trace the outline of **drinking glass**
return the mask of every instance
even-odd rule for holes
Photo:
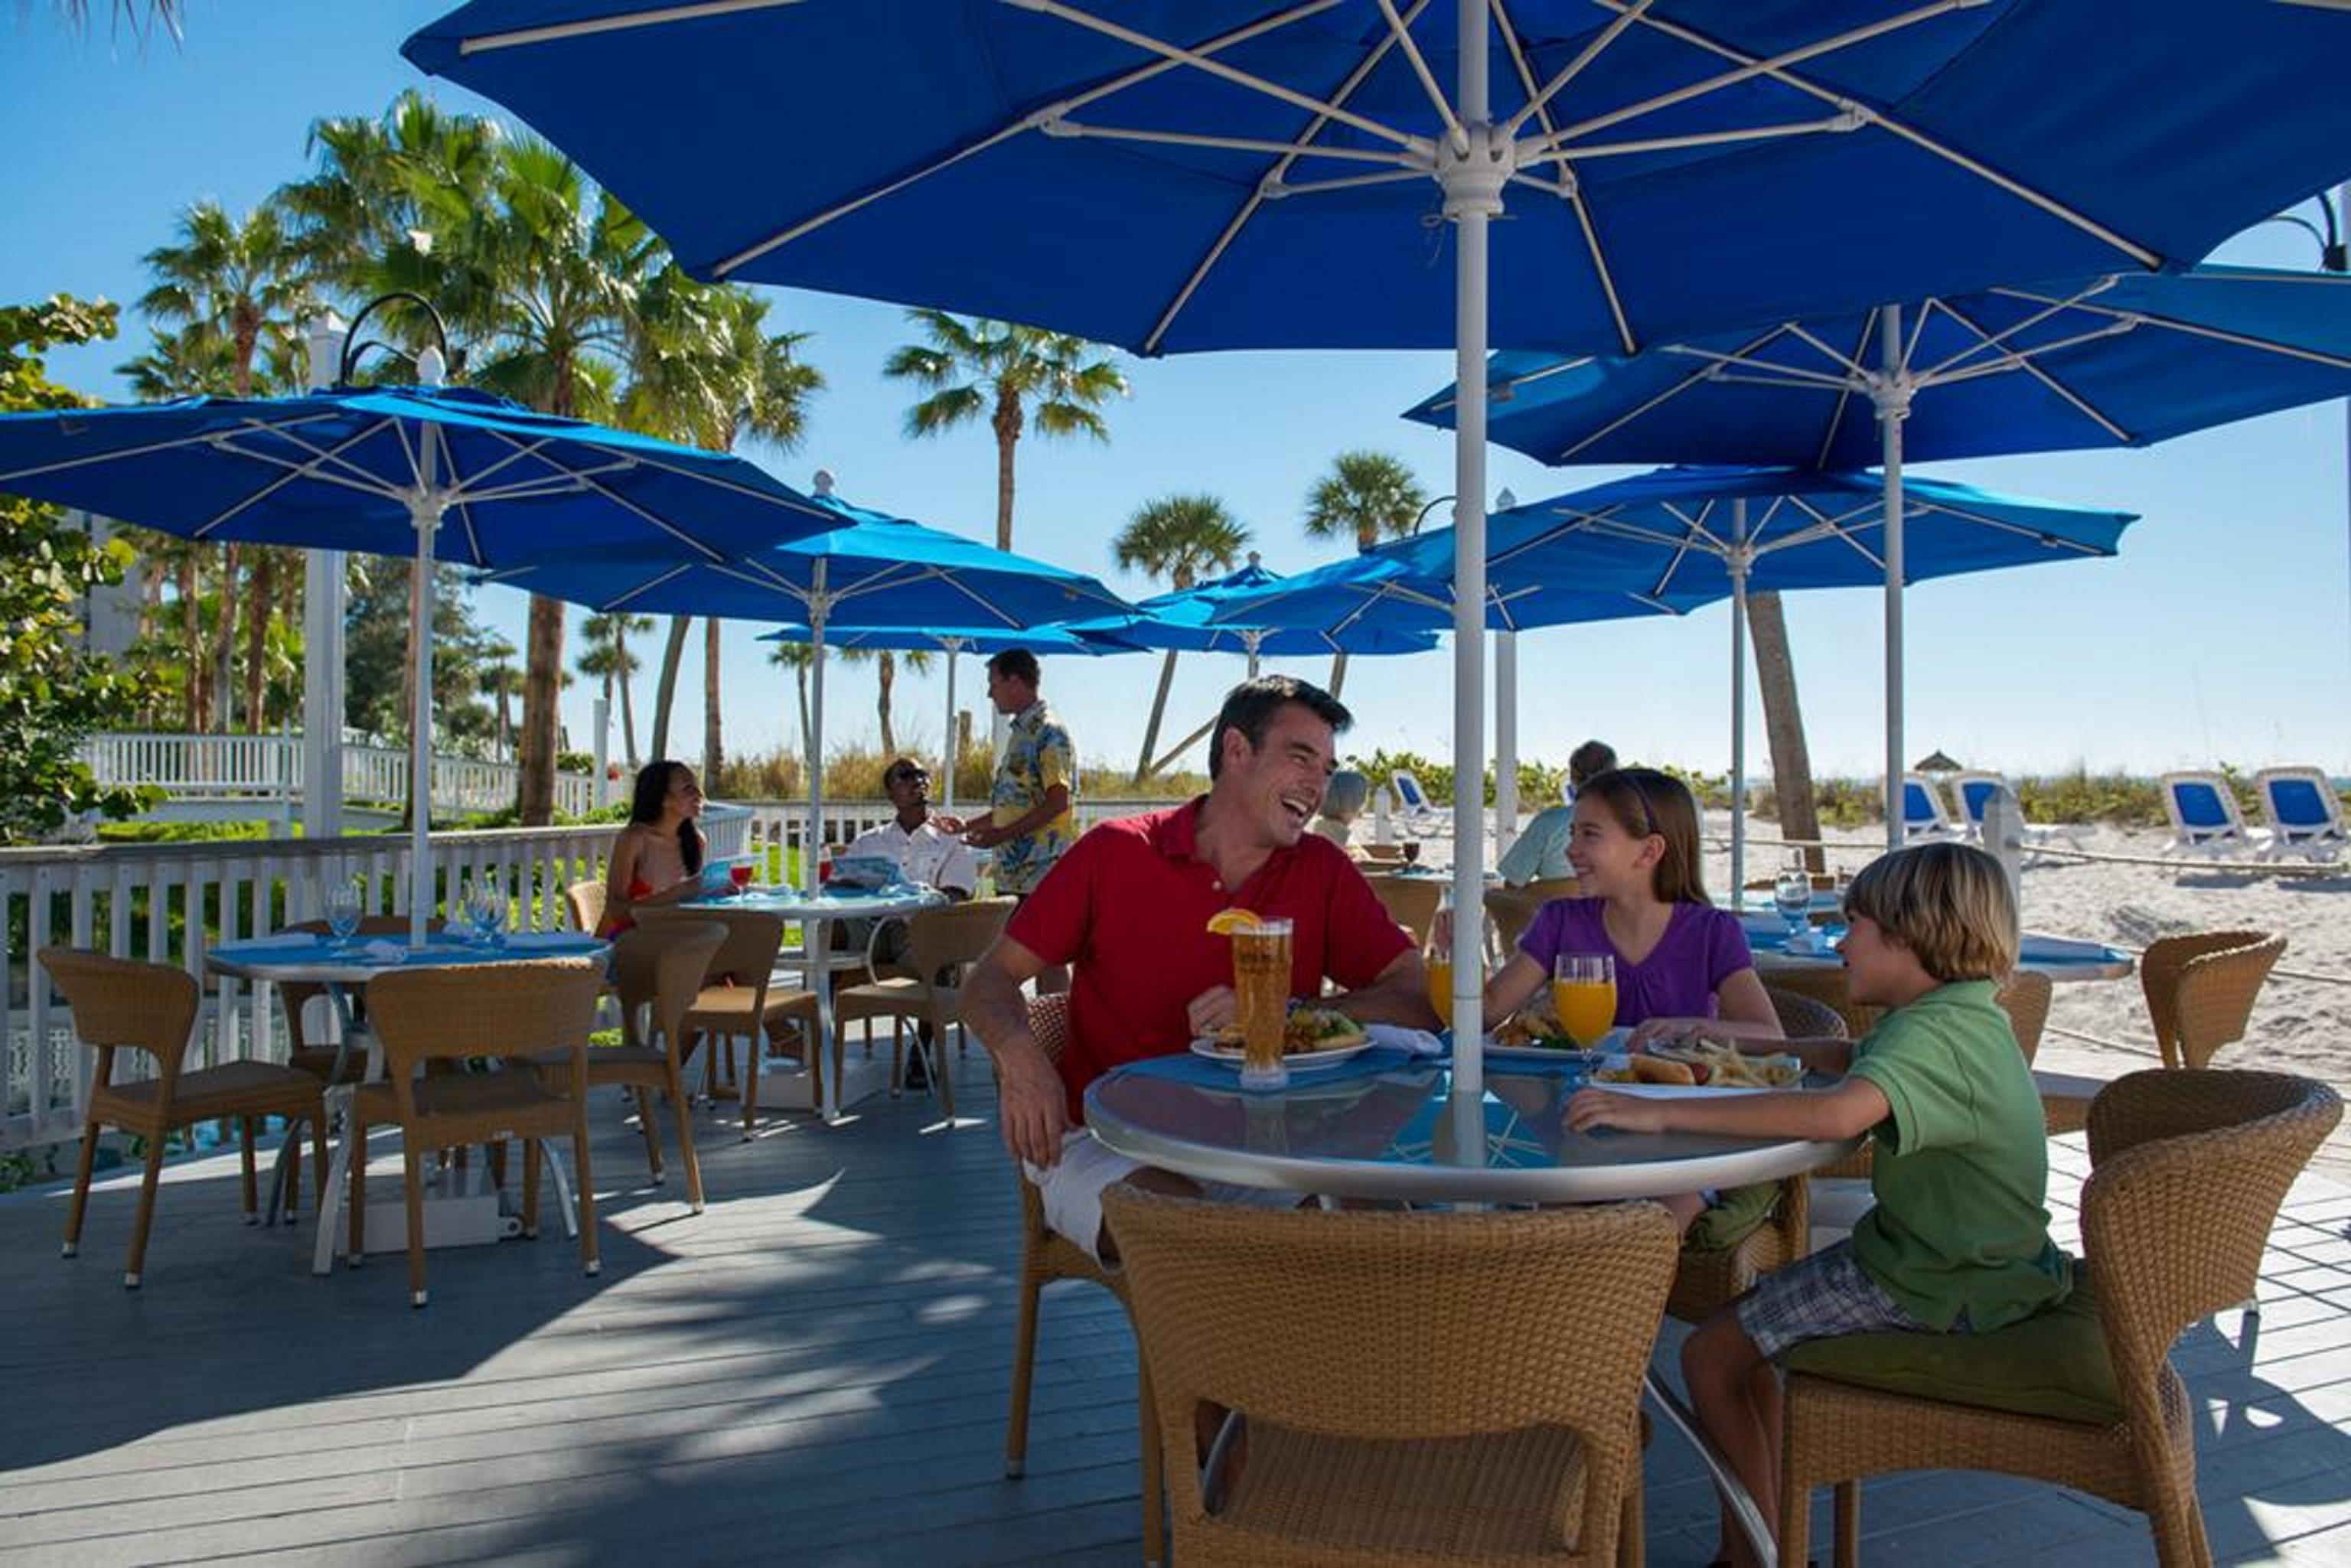
[[[357,883],[345,883],[328,887],[324,895],[324,913],[335,946],[347,948],[359,927],[361,916],[361,894]]]
[[[1427,976],[1427,995],[1444,1030],[1453,1027],[1453,932],[1454,912],[1449,904],[1440,908],[1433,923],[1430,937],[1423,951]],[[1480,966],[1479,984],[1482,988],[1484,976]]]
[[[1421,843],[1416,840],[1406,839],[1400,846],[1400,851],[1404,862],[1409,865],[1416,864],[1420,856]]]
[[[482,943],[496,946],[501,943],[500,930],[507,913],[507,904],[503,888],[490,878],[476,878],[467,902],[467,912]]]
[[[1813,894],[1811,877],[1801,857],[1792,857],[1780,873],[1774,885],[1774,904],[1789,927],[1789,936],[1792,941],[1806,929]]]
[[[1617,1003],[1613,955],[1602,953],[1562,953],[1555,960],[1552,991],[1553,1008],[1562,1027],[1582,1049],[1590,1050],[1613,1028]]]
[[[747,861],[732,862],[729,868],[729,877],[735,888],[739,892],[747,888],[752,880],[754,866]]]
[[[1243,1036],[1243,1066],[1239,1081],[1244,1088],[1280,1088],[1289,1080],[1282,1051],[1290,987],[1293,926],[1289,919],[1269,919],[1230,936],[1238,1020]]]

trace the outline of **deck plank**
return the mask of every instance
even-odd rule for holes
[[[0,1308],[15,1331],[0,1342],[0,1563],[89,1564],[282,1560],[312,1563],[733,1562],[748,1552],[822,1563],[1133,1563],[1139,1552],[1133,1345],[1122,1308],[1102,1291],[1070,1284],[1047,1292],[1026,1479],[1000,1475],[1020,1212],[978,1059],[956,1067],[963,1124],[943,1128],[926,1099],[873,1102],[838,1127],[788,1114],[743,1142],[726,1112],[697,1117],[710,1210],[689,1215],[677,1175],[655,1187],[619,1101],[598,1098],[593,1135],[605,1272],[589,1281],[556,1225],[537,1240],[433,1253],[431,1309],[410,1311],[396,1254],[319,1281],[308,1277],[309,1225],[259,1231],[238,1223],[234,1158],[185,1160],[170,1166],[141,1291],[119,1288],[136,1174],[110,1172],[95,1193],[79,1260],[56,1258],[64,1199],[56,1188],[0,1197]],[[2350,1191],[2315,1176],[2298,1186],[2273,1238],[2257,1321],[2230,1312],[2190,1331],[2178,1354],[2200,1413],[2199,1482],[2221,1562],[2351,1562]],[[2145,1527],[2125,1510],[2006,1478],[1932,1473],[1877,1480],[1865,1493],[1865,1561],[2105,1564],[2148,1561]],[[1646,1463],[1651,1563],[1696,1568],[1712,1555],[1715,1503],[1693,1454],[1661,1435]],[[2069,1241],[2085,1157],[2076,1140],[2058,1145],[2053,1207]],[[395,1192],[399,1166],[385,1143],[370,1175]],[[1816,1538],[1826,1542],[1826,1495],[1816,1500]]]

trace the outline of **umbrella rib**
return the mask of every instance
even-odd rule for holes
[[[1467,131],[1410,33],[1409,26],[1400,17],[1392,0],[1375,0],[1391,34],[1445,128],[1448,139],[1457,152],[1466,152],[1469,143]]]
[[[2032,355],[2019,354],[2015,361],[2015,369],[2033,379],[2118,441],[2129,444],[2137,438],[2085,398],[2043,369]],[[1975,330],[1980,330],[1974,323],[1953,308],[1952,317]]]
[[[299,479],[309,478],[322,484],[355,490],[380,499],[399,499],[402,492],[358,469],[349,476],[319,470],[316,462],[342,462],[341,453],[381,430],[386,422],[381,421],[350,435],[329,451],[311,447],[289,435],[295,444],[315,453],[314,464],[295,464],[279,455],[251,451],[235,445],[232,437],[214,441],[214,448],[244,460],[283,468],[287,471],[215,516],[189,535],[200,539],[240,514]]]
[[[647,8],[610,16],[483,35],[460,39],[456,47],[461,57],[554,42],[616,31],[631,30],[752,10],[781,8],[803,0],[695,0],[692,3]]]
[[[1870,124],[1959,168],[2118,250],[2148,269],[2159,267],[2164,258],[2159,253],[2119,235],[2094,218],[1953,147],[1949,146],[1894,117],[1863,106],[1855,106]],[[1730,59],[1751,61],[1754,57],[1683,26],[1647,16],[1643,24]],[[1852,101],[1800,76],[1777,68],[1777,61],[1758,66],[1783,85],[1842,106]],[[1974,0],[1957,0],[1888,21],[1919,20],[1935,11],[1955,9]],[[1620,7],[1627,0],[1594,0],[1604,6]]]
[[[1554,145],[1531,149],[1520,154],[1521,164],[1548,162],[1571,164],[1596,158],[1736,144],[1804,135],[1847,132],[1857,127],[1843,113],[1822,119],[1634,140],[1618,142],[1568,147]]]
[[[1678,396],[1701,385],[1714,374],[1713,367],[1709,365],[1669,387],[1607,424],[1564,447],[1551,462],[1562,464],[1572,461],[1576,455]],[[1743,354],[1762,347],[1778,331],[1775,327],[1735,351]]]
[[[2136,323],[2316,363],[2332,369],[2351,369],[2351,359],[2275,340],[2231,331],[2172,317],[2127,312],[2120,308],[2084,301],[2077,308],[2089,311],[2112,314]],[[2041,298],[2024,289],[2003,287],[1991,291],[2030,301]]]
[[[1533,146],[1552,145],[1730,88],[1759,76],[1768,76],[1804,90],[1847,111],[1876,120],[1875,112],[1849,99],[1790,74],[1789,68],[1918,24],[1980,0],[1936,0],[1929,4],[1769,57],[1761,57],[1724,45],[1694,30],[1660,19],[1644,10],[1637,23],[1735,62],[1732,69],[1569,125]],[[1603,7],[1618,10],[1642,9],[1646,0],[1596,0]]]
[[[1976,323],[1946,299],[1931,298],[1922,302],[1918,313],[1922,319],[1930,310],[1947,317],[1973,336],[1971,340],[1943,360],[1916,373],[1917,383],[1923,385],[1991,371],[2004,371],[2013,368],[2013,361],[2028,355],[2042,353],[2099,335],[2087,334],[2053,345],[2036,345],[2029,349],[2013,346],[2009,340],[2070,308],[2081,308],[2089,296],[2115,281],[2110,276],[2066,300],[2031,300],[2043,307],[1996,333]],[[1984,366],[1969,362],[1987,355],[1995,356],[1994,362]]]
[[[1,473],[0,484],[101,464],[108,464],[195,445],[215,445],[221,438],[220,432],[204,432],[125,447],[111,448],[102,453],[90,454]],[[318,413],[301,421],[290,421],[287,423],[308,423],[335,417],[330,413]],[[59,414],[60,424],[72,420],[86,411],[77,410]],[[263,428],[277,429],[282,427],[271,425]]]
[[[1255,189],[1250,192],[1159,316],[1142,343],[1144,354],[1156,353],[1165,335],[1247,225],[1269,200],[1268,190],[1280,185],[1297,158],[1286,154],[1276,162]],[[1394,47],[1394,35],[1389,35],[1370,49],[1332,95],[1340,105],[1345,105]],[[1317,115],[1301,134],[1301,142],[1311,144],[1330,124],[1330,117]],[[1417,0],[1405,22],[1416,20],[1431,0]]]
[[[1163,58],[1102,83],[1002,127],[962,149],[770,235],[714,266],[713,274],[721,279],[768,253],[1019,135],[1039,130],[1073,110],[1178,68],[1180,62]],[[1337,0],[1310,0],[1309,4],[1252,22],[1200,47],[1202,53],[1210,53],[1236,46],[1329,8]]]
[[[1055,122],[1053,134],[1082,139],[1202,148],[1374,163],[1392,168],[1409,153],[1197,133],[1109,125],[1064,120]],[[1424,178],[1427,171],[1416,168],[1410,172]],[[1285,191],[1304,187],[1284,187]]]
[[[1579,187],[1570,187],[1562,194],[1577,223],[1587,257],[1611,316],[1620,347],[1628,354],[1637,347],[1613,272],[1607,262],[1589,206]],[[1505,133],[1514,136],[1530,113],[1533,113],[1546,136],[1556,131],[1546,103],[1537,101],[1539,91],[1529,59],[1504,0],[1493,0],[1492,9],[1496,25],[1530,101],[1528,107],[1508,123]],[[1571,73],[1580,69],[1615,33],[1630,24],[1630,16],[1614,19],[1583,54],[1582,60],[1566,68]]]
[[[1549,107],[1553,99],[1578,76],[1645,13],[1654,0],[1635,0],[1607,24],[1577,55],[1538,89],[1526,67],[1514,27],[1509,21],[1505,4],[1497,0],[1494,8],[1506,31],[1512,54],[1520,63],[1522,82],[1530,100],[1502,126],[1503,133],[1514,140],[1530,117],[1541,116],[1547,136],[1556,134],[1556,129],[1550,123]]]

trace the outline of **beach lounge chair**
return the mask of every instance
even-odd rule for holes
[[[2265,768],[2255,775],[2255,790],[2271,835],[2264,855],[2274,860],[2296,853],[2317,862],[2338,859],[2351,841],[2345,825],[2338,795],[2330,779],[2318,768],[2301,767]]]
[[[2003,774],[1967,770],[1957,775],[1952,781],[1953,792],[1959,807],[1960,829],[1970,841],[1981,843],[1983,813],[1989,801],[2000,789],[2011,788]],[[2023,824],[2022,847],[2030,852],[2061,841],[2079,845],[2085,843],[2094,831],[2089,825],[2077,823],[2044,824]]]
[[[2158,779],[2159,790],[2174,835],[2163,847],[2163,852],[2218,858],[2263,849],[2269,835],[2247,828],[2230,784],[2218,772],[2178,771],[2164,773]]]
[[[1906,841],[1961,838],[1962,831],[1953,822],[1935,781],[1919,773],[1905,773],[1903,793],[1903,831]]]
[[[1390,783],[1398,802],[1401,826],[1417,837],[1442,832],[1449,827],[1449,814],[1439,810],[1413,774],[1405,770],[1396,770],[1391,773]]]

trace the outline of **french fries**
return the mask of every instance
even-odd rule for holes
[[[1790,1053],[1749,1054],[1726,1042],[1697,1039],[1677,1045],[1652,1047],[1654,1055],[1691,1068],[1697,1082],[1718,1087],[1769,1088],[1792,1088],[1802,1081],[1805,1070],[1801,1059]]]

